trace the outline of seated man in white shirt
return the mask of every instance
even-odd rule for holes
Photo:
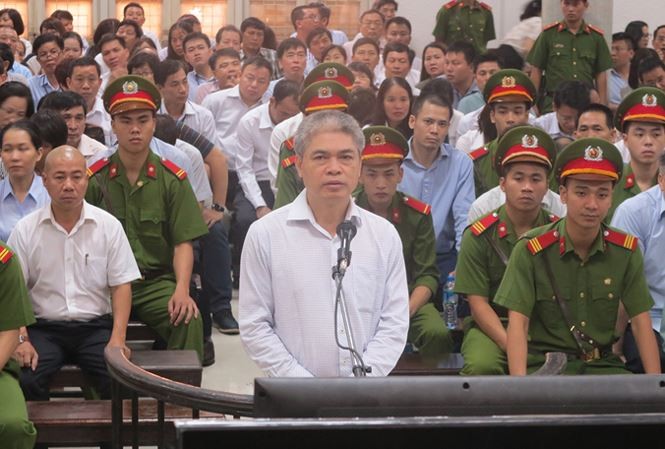
[[[536,120],[534,124],[544,130],[555,140],[563,137],[569,139],[570,141],[574,140],[574,134],[576,122],[580,112],[585,109],[591,102],[591,88],[585,83],[581,81],[564,81],[556,89],[553,96],[553,112],[548,113],[541,116]]]
[[[119,221],[109,214],[85,202],[84,197],[88,182],[85,160],[78,150],[69,146],[55,148],[47,157],[42,177],[52,202],[18,222],[9,239],[21,263],[37,322],[26,329],[22,327],[20,342],[14,357],[22,367],[19,380],[27,400],[48,400],[48,385],[52,376],[66,363],[75,363],[94,380],[101,397],[110,397],[110,381],[104,358],[105,346],[121,347],[129,355],[125,342],[126,329],[131,307],[131,282],[141,277],[127,238]]]
[[[67,144],[78,149],[87,160],[93,157],[98,153],[106,149],[106,146],[91,138],[84,134],[86,123],[86,113],[87,115],[86,103],[82,96],[73,91],[67,91],[63,92],[54,92],[50,93],[44,97],[41,103],[41,109],[50,109],[59,113],[67,125]]]
[[[331,279],[332,267],[338,263],[337,251],[341,242],[337,229],[342,222],[348,220],[356,227],[357,233],[350,244],[353,258],[341,285],[357,350],[365,367],[371,367],[370,376],[386,376],[392,371],[404,348],[409,323],[407,279],[399,234],[391,223],[355,205],[350,196],[358,184],[361,166],[360,153],[365,143],[362,132],[353,117],[338,111],[321,111],[305,117],[295,137],[296,166],[306,186],[295,201],[265,216],[250,227],[243,251],[240,284],[240,336],[246,351],[262,370],[271,376],[320,377],[351,376],[353,367],[352,358],[346,349],[347,335],[336,302],[335,286]]]

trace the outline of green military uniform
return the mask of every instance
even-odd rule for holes
[[[455,292],[465,295],[474,295],[487,298],[493,310],[505,325],[507,324],[507,312],[505,308],[492,302],[506,269],[506,263],[520,236],[517,236],[504,204],[493,212],[481,218],[466,229],[463,237],[456,267]],[[522,126],[508,130],[497,149],[494,167],[497,174],[502,172],[504,166],[513,162],[541,163],[550,171],[556,152],[555,145],[549,135],[540,129],[528,126]],[[464,359],[464,366],[461,373],[465,375],[479,375],[508,374],[506,354],[476,323],[471,316],[465,320],[465,335],[461,349]],[[540,227],[559,218],[542,209],[531,227]]]
[[[437,15],[435,28],[433,34],[437,41],[444,42],[447,46],[457,41],[463,41],[473,44],[477,54],[485,53],[487,42],[496,38],[492,10],[490,6],[482,2],[477,2],[471,7],[469,0],[465,3],[459,0],[453,0],[443,6],[439,11]]]
[[[545,27],[537,39],[527,57],[527,62],[544,72],[540,88],[540,99],[539,106],[541,115],[552,111],[552,95],[561,81],[572,80],[584,81],[593,84],[597,75],[611,68],[612,64],[610,52],[603,35],[603,31],[583,21],[576,35],[570,32],[565,22],[561,21]]]
[[[535,371],[544,361],[546,352],[556,351],[570,354],[565,374],[629,373],[620,359],[611,353],[611,346],[614,342],[618,308],[621,301],[631,318],[650,310],[653,304],[643,272],[643,260],[635,237],[601,224],[585,261],[576,254],[566,228],[567,218],[527,233],[526,238],[517,243],[494,301],[498,304],[529,317],[529,334],[527,368]],[[621,174],[623,165],[620,154],[612,144],[599,139],[587,138],[572,143],[560,153],[553,172],[560,182],[568,176],[592,176],[596,179],[616,180]],[[567,323],[562,309],[556,299],[557,292],[565,303],[571,322]],[[573,335],[573,331],[581,330],[585,335],[578,343]],[[548,274],[547,265],[551,268],[552,280]]]
[[[9,359],[5,366],[0,368],[0,432],[0,446],[9,449],[29,449],[33,447],[36,437],[36,431],[33,425],[28,419],[24,396],[18,383],[19,367],[15,360]],[[0,332],[18,329],[23,326],[27,326],[35,322],[20,264],[18,260],[4,243],[0,241],[0,285],[2,285],[2,294],[0,294]]]
[[[491,105],[499,103],[526,103],[528,108],[530,109],[536,97],[536,88],[525,73],[514,69],[505,69],[497,72],[489,78],[483,90],[483,94],[486,104]],[[499,185],[499,176],[494,166],[496,162],[497,151],[501,137],[499,136],[484,146],[469,153],[474,163],[474,177],[476,197],[480,196],[484,193]],[[523,123],[517,125],[527,125]]]
[[[339,79],[347,84],[350,78],[353,85],[353,74],[349,75],[347,69],[338,64],[328,63],[324,69],[319,68],[315,74],[317,77],[322,70],[330,78],[325,80],[312,82],[303,92],[300,99],[300,108],[305,115],[324,110],[346,110],[348,103],[348,90],[335,79]],[[291,203],[305,187],[298,173],[295,165],[297,157],[295,153],[295,140],[293,136],[281,144],[276,182],[277,193],[274,205],[275,209]]]

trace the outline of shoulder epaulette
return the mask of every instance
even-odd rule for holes
[[[294,137],[291,137],[283,142],[284,145],[286,149],[290,151],[294,151],[295,145]]]
[[[631,189],[634,186],[635,182],[635,176],[633,172],[626,177],[625,185],[624,183],[624,189],[627,190]]]
[[[471,231],[475,236],[479,236],[492,226],[499,221],[498,213],[493,212],[480,219],[474,223],[470,227]]]
[[[533,255],[537,254],[554,243],[558,241],[559,237],[559,232],[554,229],[543,234],[537,237],[532,238],[528,241],[526,246]]]
[[[603,30],[600,28],[593,25],[587,24],[588,28],[592,30],[601,35],[604,35],[604,30]]]
[[[163,158],[162,157],[161,161],[164,166],[176,176],[179,180],[183,180],[187,177],[187,173],[170,160]]]
[[[286,169],[287,168],[295,164],[297,157],[296,155],[293,155],[283,159],[281,162],[282,168]]]
[[[452,0],[444,5],[444,8],[449,9],[453,8],[459,2],[456,0]]]
[[[559,22],[557,21],[548,25],[543,28],[543,31],[551,29],[558,26],[559,24]]]
[[[489,5],[483,2],[480,2],[480,6],[485,9],[489,11],[492,11],[492,7]]]
[[[97,161],[87,168],[86,173],[88,177],[91,177],[97,173],[103,168],[109,164],[110,160],[108,158],[104,158]]]
[[[489,152],[485,147],[481,147],[469,153],[468,154],[470,158],[474,161],[475,161],[489,154]]]
[[[608,229],[607,228],[604,232],[604,240],[618,246],[622,247],[631,251],[634,251],[638,244],[638,238],[632,235]]]
[[[8,249],[8,248],[1,245],[0,246],[0,263],[5,264],[10,260],[13,255],[13,252]]]
[[[427,204],[409,196],[404,196],[404,203],[409,207],[419,212],[424,215],[431,215],[431,205]]]

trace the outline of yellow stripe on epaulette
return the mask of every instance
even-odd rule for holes
[[[86,169],[86,173],[88,177],[91,177],[97,173],[103,168],[111,162],[108,158],[104,158],[97,161],[90,166]]]
[[[290,151],[294,151],[295,146],[295,142],[294,137],[291,137],[283,142],[286,149]]]
[[[471,231],[475,236],[479,236],[486,231],[486,230],[499,221],[498,213],[494,212],[473,223],[470,227]]]
[[[431,206],[428,204],[420,201],[412,197],[408,196],[404,196],[404,203],[409,207],[425,215],[430,215],[431,211]]]
[[[165,167],[175,175],[178,179],[182,181],[183,180],[187,177],[187,173],[184,170],[168,159],[162,158],[161,161],[163,166]]]
[[[5,264],[10,260],[13,255],[13,254],[8,248],[1,246],[0,247],[0,263]]]
[[[638,242],[638,238],[630,234],[627,234],[609,229],[604,230],[604,237],[605,241],[609,242],[617,246],[633,251],[637,248]]]
[[[287,168],[295,164],[297,157],[296,155],[293,155],[283,159],[281,162],[282,168],[286,169]]]
[[[551,230],[551,231],[529,240],[526,245],[532,255],[536,255],[544,249],[550,246],[557,241],[559,237],[559,233],[555,230]]]

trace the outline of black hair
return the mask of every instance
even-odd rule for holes
[[[485,63],[492,62],[496,62],[500,69],[504,69],[502,59],[497,52],[492,50],[488,50],[487,52],[481,54],[476,57],[473,63],[474,72],[477,71],[479,65]]]
[[[654,30],[653,35],[653,39],[655,40],[657,36],[657,35],[660,30],[665,28],[665,25],[660,25]]]
[[[353,45],[352,50],[352,54],[355,54],[357,48],[363,45],[371,44],[376,49],[377,53],[377,56],[381,54],[378,43],[374,40],[370,38],[364,37],[360,37],[362,38],[357,39]]]
[[[173,47],[171,42],[173,33],[179,29],[185,32],[185,35],[192,33],[194,31],[191,23],[187,21],[182,21],[178,20],[169,29],[168,36],[167,49],[167,59],[174,59],[185,60],[180,56],[179,56]],[[183,51],[184,54],[184,48]]]
[[[44,109],[36,112],[30,119],[38,129],[38,134],[42,141],[42,145],[47,144],[54,148],[67,144],[68,130],[66,123],[60,114],[60,113],[50,109]]]
[[[128,60],[127,69],[130,74],[132,73],[134,69],[138,68],[144,65],[148,65],[153,73],[153,78],[159,69],[160,61],[157,55],[147,52],[138,52]]]
[[[125,39],[121,36],[119,36],[116,34],[105,34],[101,39],[98,45],[101,52],[102,46],[110,42],[117,41],[122,47],[126,49],[126,43]]]
[[[60,36],[50,33],[42,34],[36,37],[33,43],[33,53],[36,55],[41,47],[47,43],[54,42],[61,50],[64,48],[64,44],[63,40]]]
[[[154,74],[155,83],[158,85],[163,87],[168,77],[182,70],[186,74],[187,72],[183,64],[178,60],[169,59],[165,59],[159,63],[157,70]]]
[[[242,21],[240,27],[241,33],[245,32],[247,28],[254,28],[265,32],[266,26],[264,22],[259,19],[255,17],[248,17]]]
[[[83,42],[81,37],[78,33],[73,31],[70,31],[65,33],[62,37],[63,43],[63,47],[64,45],[64,40],[72,38],[77,40],[79,44],[81,49],[83,50]]]
[[[453,88],[450,82],[445,78],[435,78],[426,82],[422,87],[420,95],[428,95],[432,94],[437,95],[444,99],[448,104],[453,104],[454,98]]]
[[[569,80],[567,81],[562,81],[557,87],[554,92],[553,99],[553,103],[556,107],[567,106],[578,111],[585,109],[590,103],[590,99],[591,87],[585,82],[574,80]]]
[[[385,79],[381,84],[377,93],[375,111],[373,119],[373,125],[385,125],[387,122],[387,118],[384,107],[384,101],[389,89],[395,86],[401,87],[402,89],[406,90],[409,100],[410,109],[414,104],[414,100],[411,88],[407,81],[399,77],[391,77]],[[408,125],[409,116],[408,112],[406,116],[395,128],[403,134],[410,137],[411,131]]]
[[[89,56],[83,56],[72,61],[71,65],[69,66],[69,70],[67,76],[71,77],[73,73],[75,67],[81,67],[94,66],[99,76],[101,76],[101,69],[99,65],[95,60],[95,59]]]
[[[331,41],[332,43],[332,36],[331,31],[324,27],[316,27],[307,35],[306,39],[306,43],[307,47],[310,47],[311,43],[312,40],[319,36],[323,35],[327,35],[328,37]]]
[[[67,91],[60,92],[58,91],[54,91],[44,96],[40,101],[39,106],[39,110],[46,109],[51,109],[59,112],[68,110],[78,106],[82,107],[85,114],[87,114],[87,104],[81,95],[75,92]]]
[[[141,47],[145,43],[154,50],[155,54],[157,53],[157,48],[155,44],[152,39],[148,37],[144,33],[144,35],[137,38],[130,52],[130,58],[146,49]]]
[[[635,42],[633,38],[627,33],[623,32],[617,32],[612,35],[612,42],[624,41],[628,44],[629,50],[635,50],[637,47],[637,42]]]
[[[390,42],[385,45],[382,56],[383,57],[384,65],[390,52],[402,53],[406,53],[408,57],[410,66],[412,65],[415,57],[415,52],[406,45],[398,42]]]
[[[20,37],[25,31],[25,25],[22,18],[20,14],[17,9],[11,8],[4,8],[0,10],[0,16],[6,13],[12,22],[14,29]]]
[[[242,32],[234,25],[226,25],[218,29],[215,37],[217,44],[221,41],[223,33],[226,32],[234,32],[238,34],[240,38],[240,41],[242,41]]]
[[[197,39],[199,39],[203,40],[208,48],[211,48],[210,41],[208,37],[208,36],[201,32],[194,32],[187,34],[183,40],[183,51],[185,51],[186,45],[189,41]]]
[[[240,54],[235,49],[231,48],[223,48],[223,49],[215,51],[210,57],[208,62],[211,69],[215,71],[215,67],[217,60],[221,57],[230,57],[240,60]]]
[[[443,43],[439,42],[431,42],[425,46],[422,53],[422,62],[420,82],[432,78],[425,69],[425,54],[428,49],[432,48],[436,48],[440,50],[443,54],[445,56],[447,52],[447,48]]]
[[[638,75],[638,68],[641,61],[645,59],[652,58],[659,59],[659,55],[654,49],[648,48],[638,48],[635,53],[631,61],[630,67],[630,71],[628,81],[629,86],[633,89],[639,88],[640,82]]]
[[[450,102],[446,101],[443,97],[432,92],[423,95],[422,90],[421,93],[416,99],[413,104],[411,112],[412,115],[417,117],[425,103],[429,103],[441,107],[446,107],[449,111],[449,119],[451,119],[453,112],[453,108]]]
[[[542,10],[542,0],[533,0],[526,4],[523,12],[520,16],[520,22],[533,17],[537,17],[541,16]]]
[[[654,70],[658,68],[665,70],[665,63],[659,58],[653,58],[649,57],[641,60],[638,66],[637,71],[638,80],[641,82],[645,74]]]
[[[375,113],[376,95],[376,91],[371,88],[356,88],[349,93],[348,106],[346,113],[354,117],[361,127],[372,124],[373,118]]]
[[[60,86],[64,89],[68,88],[67,78],[70,71],[69,67],[73,63],[74,59],[70,58],[63,58],[56,66],[54,71],[54,75]]]
[[[262,45],[263,48],[271,49],[276,51],[277,47],[277,38],[274,31],[270,26],[266,25],[264,32],[264,37]]]
[[[100,21],[95,30],[93,37],[93,43],[98,46],[103,36],[107,34],[115,34],[118,28],[120,21],[114,18],[108,18]]]
[[[507,69],[524,70],[524,59],[511,45],[503,44],[497,48],[492,50],[499,57],[502,62],[502,68]]]
[[[246,67],[251,66],[255,66],[259,68],[266,68],[272,75],[272,64],[267,60],[263,57],[259,55],[259,56],[252,57],[247,59],[243,62],[241,71],[244,71]]]
[[[329,53],[333,50],[337,50],[343,55],[345,60],[346,60],[348,56],[347,55],[346,49],[342,46],[334,44],[329,47],[323,52],[321,57],[323,61],[328,54]]]
[[[165,114],[156,114],[156,124],[155,128],[154,137],[172,145],[175,145],[177,139],[179,134],[178,129],[176,125],[176,121],[169,115]]]
[[[1,107],[8,98],[15,97],[25,98],[27,101],[26,118],[31,117],[34,112],[34,104],[30,90],[27,86],[22,83],[15,81],[8,81],[0,86],[0,105]]]
[[[42,139],[38,127],[29,119],[25,118],[9,124],[4,127],[1,132],[0,138],[0,142],[4,141],[4,137],[7,132],[12,129],[20,130],[24,131],[29,135],[31,142],[37,151],[42,145]]]
[[[126,16],[127,12],[128,9],[132,7],[138,8],[145,13],[145,11],[142,5],[136,2],[129,2],[123,9],[123,16]]]
[[[13,65],[15,60],[13,51],[9,45],[4,43],[0,43],[0,59],[5,62],[8,62],[8,68],[11,68]]]
[[[305,5],[298,5],[291,10],[290,16],[290,20],[292,25],[295,30],[296,26],[296,21],[301,20],[304,18],[304,9],[312,8],[311,6]]]
[[[579,126],[579,121],[581,116],[586,113],[591,112],[595,112],[602,113],[605,117],[605,121],[607,126],[610,130],[614,128],[614,124],[613,123],[614,119],[614,115],[611,109],[605,105],[597,103],[590,103],[588,106],[580,110],[577,116],[575,124],[576,130]]]
[[[396,0],[376,0],[372,6],[373,9],[377,10],[383,6],[386,5],[391,4],[395,6],[395,11],[399,10],[398,9],[398,4]]]
[[[412,31],[412,26],[410,21],[404,17],[399,16],[395,16],[387,21],[385,26],[386,30],[390,25],[394,24],[399,25],[403,25],[407,27],[410,34]]]
[[[447,53],[462,53],[467,64],[471,65],[476,57],[476,51],[473,45],[470,43],[462,41],[456,41],[451,44],[447,49]]]
[[[273,97],[277,103],[282,101],[287,98],[291,97],[298,101],[300,93],[300,84],[296,82],[290,80],[284,79],[280,79],[275,85],[273,91]]]
[[[638,21],[632,21],[628,23],[624,31],[625,33],[629,35],[635,44],[634,48],[639,48],[639,43],[643,36],[643,29],[645,26],[648,27],[648,24],[645,22],[637,20]]]
[[[51,14],[51,17],[60,20],[67,20],[72,21],[75,19],[74,18],[70,11],[58,9]]]
[[[376,9],[370,9],[363,12],[362,12],[359,18],[359,21],[363,21],[361,20],[366,16],[370,14],[375,14],[379,16],[380,16],[382,23],[385,24],[385,18],[381,12]]]
[[[306,53],[307,49],[304,43],[300,40],[296,38],[287,38],[282,41],[278,47],[276,53],[277,59],[281,59],[284,54],[287,50],[293,49],[297,49],[302,48]]]
[[[374,85],[374,74],[365,63],[359,61],[355,61],[348,64],[347,67],[349,70],[363,73],[368,77],[370,81],[370,85],[373,90],[375,90]]]
[[[126,19],[124,20],[123,20],[119,23],[118,28],[122,27],[123,26],[130,26],[135,29],[134,30],[137,37],[138,38],[142,37],[144,34],[142,28],[136,21],[130,19]]]
[[[40,25],[39,29],[40,31],[40,35],[49,34],[44,32],[47,30],[51,30],[55,31],[58,35],[62,36],[66,31],[62,22],[58,19],[50,17],[43,20]]]

